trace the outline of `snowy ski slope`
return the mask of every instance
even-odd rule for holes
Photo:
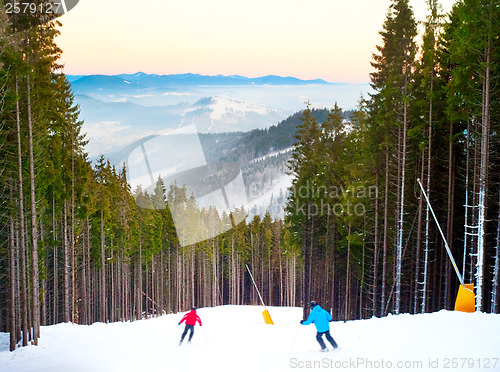
[[[418,371],[500,371],[500,315],[476,313],[470,314],[446,311],[422,315],[402,315],[368,320],[330,323],[332,335],[339,345],[339,349],[322,353],[315,339],[315,326],[301,326],[299,322],[302,312],[300,308],[268,308],[276,325],[264,325],[261,306],[229,306],[202,308],[197,311],[203,322],[203,327],[196,326],[192,344],[177,345],[184,326],[177,325],[183,314],[172,314],[157,318],[129,323],[97,324],[89,326],[66,324],[42,327],[40,345],[21,348],[12,353],[8,351],[8,334],[0,334],[0,371],[73,372],[124,371],[255,371],[259,372],[301,370],[327,370],[363,371],[367,370]]]

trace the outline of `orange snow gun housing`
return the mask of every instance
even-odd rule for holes
[[[274,323],[272,319],[268,310],[266,308],[262,313],[264,320],[266,324],[274,325]],[[265,304],[263,300],[259,290],[256,284],[252,274],[247,264],[246,267],[256,290],[259,296],[261,302],[264,307],[265,307]]]
[[[262,312],[263,316],[264,319],[266,324],[274,325],[273,321],[268,310],[267,309]]]
[[[459,288],[455,304],[455,311],[459,311],[472,313],[475,312],[475,301],[474,284],[461,284]]]

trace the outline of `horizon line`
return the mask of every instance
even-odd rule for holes
[[[322,81],[323,83],[331,85],[337,84],[338,85],[369,85],[370,82],[357,83],[341,82],[334,81],[333,83],[322,78],[306,79],[299,78],[294,76],[285,76],[272,74],[259,76],[255,77],[249,77],[244,75],[234,74],[229,75],[219,74],[212,75],[208,74],[196,73],[191,72],[185,73],[164,74],[152,73],[146,73],[142,71],[140,71],[133,73],[115,73],[111,74],[101,73],[80,74],[76,73],[63,73],[67,76],[79,76],[83,77],[96,76],[112,76],[131,75],[129,76],[144,74],[142,75],[163,77],[166,76],[176,76],[189,75],[205,77],[213,77],[236,78],[242,78],[250,80],[259,79],[269,77],[275,77],[284,79],[288,79],[288,78],[306,82]]]

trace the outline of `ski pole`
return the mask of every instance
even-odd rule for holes
[[[347,328],[344,329],[353,336],[359,339],[360,339],[360,336],[353,332]],[[345,322],[344,323],[345,325]]]
[[[203,326],[200,326],[201,332],[203,335],[203,336],[208,344],[211,344],[208,338],[207,337],[205,332],[203,328],[201,327]]]
[[[300,326],[298,327],[294,337],[293,340],[289,353],[292,353],[292,351],[295,345],[296,341],[297,338],[300,331],[302,325],[298,325]]]

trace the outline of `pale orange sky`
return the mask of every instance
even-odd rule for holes
[[[369,82],[371,56],[380,40],[378,32],[382,27],[390,0],[312,0],[307,2],[300,0],[188,0],[179,1],[151,0],[145,2],[126,0],[81,0],[74,9],[59,19],[63,22],[62,35],[56,40],[64,52],[62,59],[67,74],[113,74],[142,72],[160,74],[197,73],[208,75],[242,75],[250,77],[269,75],[292,76],[304,79],[320,78],[330,82],[363,83]],[[410,0],[418,20],[425,20],[426,0]],[[450,10],[454,0],[441,0],[445,13]]]

